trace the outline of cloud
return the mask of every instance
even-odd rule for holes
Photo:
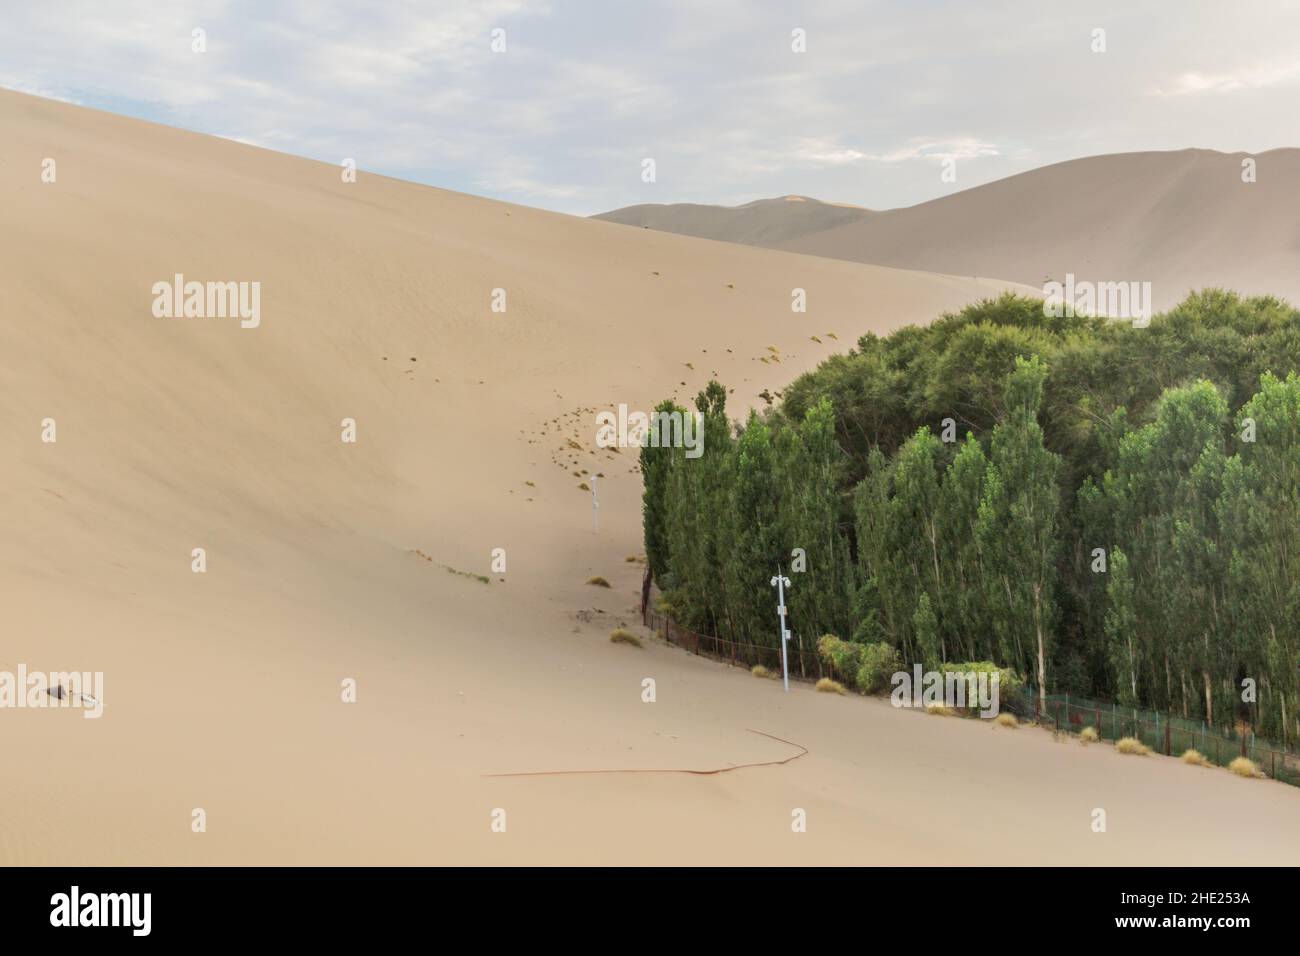
[[[70,0],[12,5],[0,38],[0,84],[336,163],[351,156],[363,169],[581,214],[635,202],[734,201],[796,193],[880,208],[922,201],[950,188],[934,172],[940,159],[979,160],[963,168],[962,188],[1039,165],[1092,153],[1202,146],[1253,151],[1284,144],[1297,70],[1285,38],[1300,33],[1300,13],[1277,0],[1259,0],[1251,19],[1217,3],[1186,0],[1175,22],[1152,4],[1103,0],[1081,11],[1055,0],[1008,0],[992,11],[941,0],[830,0],[800,7],[740,0],[647,0],[638,4],[577,0],[552,5],[524,0],[446,0],[359,6],[339,0],[173,0]],[[1221,63],[1222,52],[1250,42],[1265,67],[1175,74],[1167,64]],[[1112,53],[1090,54],[1091,28],[1106,24]],[[657,183],[640,180],[640,161],[656,158]],[[807,53],[790,49],[794,27],[807,30]],[[207,52],[191,51],[191,30],[206,30]],[[507,52],[491,51],[491,30],[506,30]],[[1210,95],[1249,89],[1258,91],[1244,109],[1240,97]],[[1174,108],[1171,97],[1195,96],[1196,110]]]
[[[970,159],[1003,155],[997,146],[972,138],[959,138],[940,142],[928,142],[908,145],[882,154],[875,154],[864,157],[873,161],[890,163],[914,160],[923,160]]]
[[[1168,87],[1158,87],[1150,91],[1156,96],[1181,96],[1199,94],[1221,94],[1247,90],[1265,89],[1271,87],[1293,83],[1300,79],[1300,59],[1264,67],[1247,67],[1224,73],[1187,72],[1182,74]]]

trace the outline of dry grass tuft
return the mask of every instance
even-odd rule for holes
[[[951,717],[956,716],[956,711],[952,708],[939,704],[929,704],[924,707],[927,714],[937,715],[947,717]]]
[[[751,669],[751,674],[755,677],[767,679],[771,678],[775,676],[769,669],[762,665],[754,665]]]
[[[1086,744],[1096,742],[1100,739],[1097,729],[1090,725],[1082,728],[1079,734],[1080,743]]]
[[[1248,758],[1244,757],[1237,757],[1229,764],[1227,769],[1231,772],[1239,776],[1250,778],[1261,776],[1261,774],[1256,764]]]
[[[589,585],[607,588],[611,587],[610,583],[602,576],[597,575],[588,579],[586,583]]]
[[[621,643],[640,648],[642,646],[639,638],[635,635],[621,627],[614,630],[610,633],[610,641],[614,643]]]
[[[843,695],[847,692],[842,684],[829,678],[824,677],[819,679],[816,685],[816,691],[826,693],[834,693],[839,695]]]
[[[999,713],[994,720],[992,725],[1016,730],[1019,726],[1019,722],[1013,713]]]
[[[1117,741],[1115,746],[1118,752],[1123,754],[1138,755],[1146,756],[1150,753],[1149,748],[1139,740],[1133,737],[1125,737]]]
[[[1204,767],[1212,766],[1211,762],[1200,752],[1194,748],[1190,748],[1182,754],[1181,759],[1186,764]]]

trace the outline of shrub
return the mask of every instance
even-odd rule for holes
[[[625,629],[620,627],[612,631],[609,638],[611,642],[627,644],[638,648],[642,646],[639,638],[635,635]]]
[[[597,586],[607,588],[611,587],[610,583],[602,576],[594,576],[590,578],[585,582],[589,585]]]
[[[975,706],[971,703],[979,698],[975,696],[978,686],[979,675],[986,675],[986,679],[990,681],[993,674],[998,674],[998,695],[999,709],[1024,714],[1029,710],[1026,700],[1026,684],[1023,678],[1012,668],[1002,668],[992,662],[981,662],[950,662],[940,667],[946,686],[948,674],[965,676],[967,707]]]
[[[1228,766],[1229,771],[1239,776],[1252,778],[1260,775],[1260,772],[1256,764],[1248,758],[1240,756],[1230,762]]]
[[[859,645],[859,665],[855,675],[857,687],[865,694],[877,693],[889,687],[892,675],[901,669],[902,665],[896,649],[888,643],[879,642]]]
[[[846,693],[844,686],[838,682],[826,677],[819,679],[816,685],[817,692],[832,693],[843,695]]]
[[[827,634],[818,639],[817,645],[819,654],[830,666],[833,674],[852,681],[856,675],[860,664],[861,654],[861,646],[844,641],[833,635]]]
[[[1147,756],[1150,752],[1148,747],[1135,737],[1124,737],[1116,742],[1116,748],[1121,754],[1140,755]]]
[[[1095,727],[1089,725],[1083,727],[1079,735],[1081,742],[1085,744],[1099,741],[1099,734]]]
[[[1211,762],[1201,753],[1194,748],[1190,748],[1182,754],[1181,759],[1184,763],[1197,766],[1206,767],[1211,766]]]
[[[762,665],[754,665],[751,669],[751,674],[755,677],[767,679],[771,678],[775,676],[769,669]]]

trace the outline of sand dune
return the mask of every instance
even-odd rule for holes
[[[802,196],[788,196],[761,200],[734,207],[697,204],[640,204],[611,211],[591,218],[667,232],[758,246],[779,247],[784,243],[864,220],[874,215],[873,211],[851,206],[833,204]]]
[[[763,236],[735,227],[734,210],[700,206],[690,218],[673,212],[680,207],[631,207],[603,215],[604,219],[854,261],[961,275],[993,276],[1037,287],[1072,272],[1080,281],[1151,281],[1155,308],[1168,308],[1196,287],[1222,286],[1253,294],[1268,293],[1300,302],[1300,149],[1277,149],[1256,155],[1256,182],[1242,182],[1242,162],[1249,154],[1193,149],[1097,156],[1052,165],[915,206],[872,213],[810,231],[799,212],[774,201],[763,206],[770,218]],[[782,236],[784,228],[800,234]]]
[[[35,709],[0,710],[0,863],[512,863],[535,862],[1143,863],[1290,862],[1299,837],[1298,790],[1052,740],[894,710],[883,702],[791,691],[648,640],[643,650],[609,644],[610,627],[635,623],[641,487],[632,452],[595,451],[594,410],[692,395],[713,373],[734,388],[736,411],[864,332],[925,320],[1005,285],[717,243],[541,212],[368,175],[344,184],[336,167],[8,92],[0,93],[0,259],[5,296],[0,335],[0,563],[5,599],[0,669],[104,671],[104,717]],[[155,318],[152,287],[180,273],[192,281],[260,282],[260,325],[243,329],[235,318]],[[786,758],[792,749],[751,729],[796,742],[810,752],[793,763],[711,776],[665,774],[499,777],[489,774],[533,770],[708,768]],[[602,472],[600,532],[592,532],[590,496],[577,487],[584,469]],[[809,314],[790,313],[790,288],[808,289]],[[1090,832],[1090,810],[1108,809],[1111,834]],[[790,833],[794,807],[808,811],[808,833]],[[780,347],[783,365],[757,362],[767,344]],[[657,680],[657,702],[641,702],[642,678]],[[507,811],[507,833],[490,831],[493,808]],[[57,182],[41,182],[42,159],[57,160]],[[507,550],[507,573],[489,570],[496,547]],[[356,420],[357,443],[340,441],[343,419]],[[491,312],[493,289],[507,290],[507,312]],[[207,572],[192,573],[193,548],[206,549]],[[357,703],[341,702],[341,682],[357,681]],[[193,809],[206,811],[207,832],[191,832]],[[44,419],[56,421],[57,442],[40,441]],[[610,591],[584,584],[593,573],[610,578]]]

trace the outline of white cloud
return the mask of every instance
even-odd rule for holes
[[[1300,79],[1300,60],[1264,67],[1247,67],[1229,72],[1210,73],[1194,72],[1182,73],[1169,87],[1158,87],[1151,91],[1154,96],[1177,96],[1206,93],[1220,94],[1246,90],[1262,89],[1295,82]]]
[[[892,163],[913,160],[924,160],[969,159],[1002,155],[997,145],[966,137],[938,142],[915,143],[881,154],[873,154],[864,158],[874,161]]]

